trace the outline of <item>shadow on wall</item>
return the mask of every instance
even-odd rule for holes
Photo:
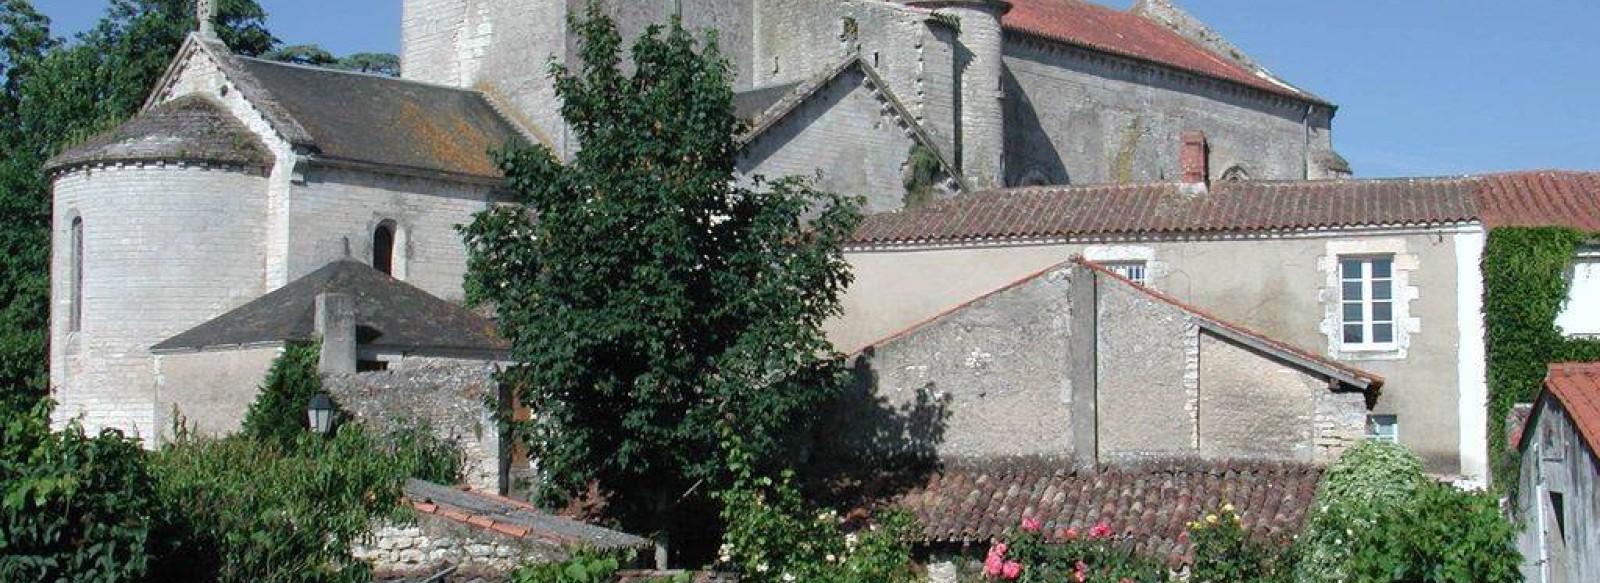
[[[1002,75],[1007,98],[1004,111],[1006,184],[1004,186],[1019,187],[1072,184],[1070,174],[1061,156],[1059,149],[1053,146],[1031,98],[1007,68]]]
[[[939,396],[931,386],[918,389],[915,399],[898,406],[879,394],[879,376],[872,364],[873,349],[855,357],[851,370],[851,381],[844,394],[828,407],[814,439],[814,458],[807,481],[817,499],[834,506],[865,507],[877,500],[891,499],[922,485],[942,468],[937,454],[951,413],[948,397]]]

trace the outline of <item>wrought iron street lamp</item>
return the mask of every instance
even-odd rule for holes
[[[308,418],[310,429],[320,435],[327,435],[331,431],[336,410],[332,401],[326,393],[318,392],[310,400],[307,407]]]

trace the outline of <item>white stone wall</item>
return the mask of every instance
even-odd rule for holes
[[[401,55],[402,77],[406,79],[453,86],[461,85],[461,65],[457,48],[463,29],[468,0],[407,0],[402,2]]]
[[[761,175],[771,178],[796,175],[810,177],[820,171],[822,176],[817,185],[821,190],[867,197],[866,211],[876,212],[900,209],[904,203],[903,173],[914,141],[907,126],[880,97],[860,69],[851,69],[826,86],[777,125],[755,139],[744,151],[738,164],[738,173],[744,177]]]
[[[154,356],[154,373],[156,380],[156,404],[157,430],[162,440],[171,438],[172,422],[180,418],[193,435],[220,436],[239,431],[246,412],[258,394],[269,369],[282,352],[281,346],[160,354]]]
[[[1050,183],[1082,184],[1174,180],[1179,174],[1179,134],[1192,129],[1205,132],[1210,148],[1210,172],[1213,180],[1237,164],[1255,179],[1297,179],[1304,178],[1309,154],[1331,150],[1331,110],[1316,105],[1307,118],[1309,104],[1273,94],[1048,41],[1013,34],[1004,44],[1006,106],[1006,183],[1017,184],[1030,175],[1041,175]]]
[[[422,517],[417,525],[393,523],[377,525],[368,539],[351,548],[355,559],[371,563],[376,573],[430,574],[447,565],[453,565],[465,572],[484,572],[505,573],[523,564],[548,562],[565,559],[567,553],[557,548],[431,517]]]
[[[1005,130],[1002,103],[1002,33],[1000,15],[1008,6],[999,2],[986,3],[956,3],[940,11],[956,18],[960,23],[958,41],[961,48],[956,59],[958,90],[956,147],[962,171],[974,188],[981,190],[1006,186],[1004,179]]]
[[[291,281],[345,256],[347,244],[351,258],[371,264],[373,231],[386,219],[396,222],[396,251],[405,267],[401,279],[441,298],[458,302],[465,297],[462,286],[466,265],[466,247],[454,226],[470,223],[474,214],[487,208],[490,192],[485,186],[399,176],[381,175],[331,168],[317,168],[307,173],[306,182],[294,186],[291,208],[292,234],[289,245]]]
[[[265,292],[261,275],[266,256],[265,229],[267,179],[252,172],[185,165],[156,165],[78,169],[56,177],[53,219],[51,351],[51,384],[57,401],[56,423],[82,415],[87,428],[116,427],[150,440],[158,429],[153,362],[147,348],[236,307]],[[72,307],[70,226],[74,216],[83,218],[84,253],[82,330],[70,332],[69,314]]]

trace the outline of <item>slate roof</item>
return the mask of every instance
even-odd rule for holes
[[[1057,186],[1005,189],[960,195],[917,209],[867,216],[852,238],[856,244],[939,243],[1000,239],[1066,238],[1113,238],[1155,236],[1196,236],[1369,227],[1437,226],[1481,222],[1490,226],[1564,226],[1600,232],[1600,173],[1536,171],[1459,177],[1358,180],[1213,182],[1205,194],[1187,194],[1178,183],[1148,183],[1123,185]]]
[[[1546,399],[1557,399],[1568,416],[1575,430],[1595,455],[1600,455],[1600,363],[1559,363],[1550,365],[1544,384],[1544,390],[1529,419],[1530,427],[1536,427],[1538,414],[1546,405]],[[1531,432],[1523,431],[1519,448],[1526,448]]]
[[[424,353],[454,354],[461,353],[500,355],[509,349],[508,342],[496,335],[494,324],[488,319],[353,260],[335,261],[285,286],[152,347],[155,352],[227,348],[279,342],[315,341],[314,317],[316,296],[322,293],[343,293],[355,296],[358,344],[364,346]]]
[[[160,104],[113,129],[97,135],[49,160],[44,167],[50,171],[83,164],[121,162],[167,161],[196,161],[262,167],[272,164],[273,156],[260,139],[212,99],[197,95],[189,95]]]
[[[455,488],[411,478],[403,488],[407,502],[420,513],[458,522],[516,538],[533,539],[567,549],[585,548],[602,552],[616,550],[653,548],[654,543],[647,539],[594,525],[551,515],[527,503],[463,487]]]
[[[1319,104],[1328,104],[1324,100],[1275,78],[1213,53],[1158,23],[1136,14],[1081,0],[1009,0],[1013,7],[1001,20],[1005,29],[1112,54],[1160,64],[1168,67],[1236,83],[1277,94]]]
[[[925,543],[984,543],[1002,537],[1025,517],[1039,519],[1049,538],[1062,539],[1069,528],[1082,532],[1103,521],[1117,537],[1126,537],[1134,551],[1183,563],[1190,548],[1185,525],[1231,502],[1248,530],[1257,536],[1288,536],[1298,531],[1313,500],[1323,470],[1314,466],[1283,463],[1226,461],[1193,461],[1077,472],[1042,460],[955,462],[896,500],[895,505],[913,512],[924,526]]]
[[[736,117],[747,122],[754,121],[779,101],[793,92],[800,83],[794,82],[763,87],[741,92],[735,94],[733,101]]]
[[[232,56],[229,71],[252,102],[270,102],[262,110],[295,146],[309,149],[320,158],[489,177],[500,175],[488,152],[512,144],[527,145],[525,137],[478,92],[369,74],[341,71]]]

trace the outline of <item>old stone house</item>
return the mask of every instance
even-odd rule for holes
[[[1524,559],[1523,572],[1526,581],[1540,583],[1592,581],[1600,577],[1600,492],[1596,489],[1600,484],[1600,364],[1567,364],[1551,364],[1541,395],[1536,400],[1516,446],[1521,454],[1521,465],[1514,509],[1522,528],[1519,544]]]
[[[1211,182],[1021,188],[960,195],[925,208],[868,216],[848,253],[857,279],[845,298],[845,314],[831,324],[830,335],[844,351],[859,350],[1079,254],[1163,292],[1317,356],[1381,376],[1386,382],[1367,421],[1370,437],[1397,440],[1422,457],[1431,472],[1478,484],[1488,474],[1487,399],[1480,263],[1488,227],[1554,225],[1600,232],[1600,174],[1530,172],[1469,177],[1377,180]],[[967,337],[952,339],[947,351],[1000,354],[1015,339]],[[1573,295],[1567,302],[1568,326],[1583,327],[1600,297]],[[1146,366],[1126,365],[1127,374],[1154,375]]]

